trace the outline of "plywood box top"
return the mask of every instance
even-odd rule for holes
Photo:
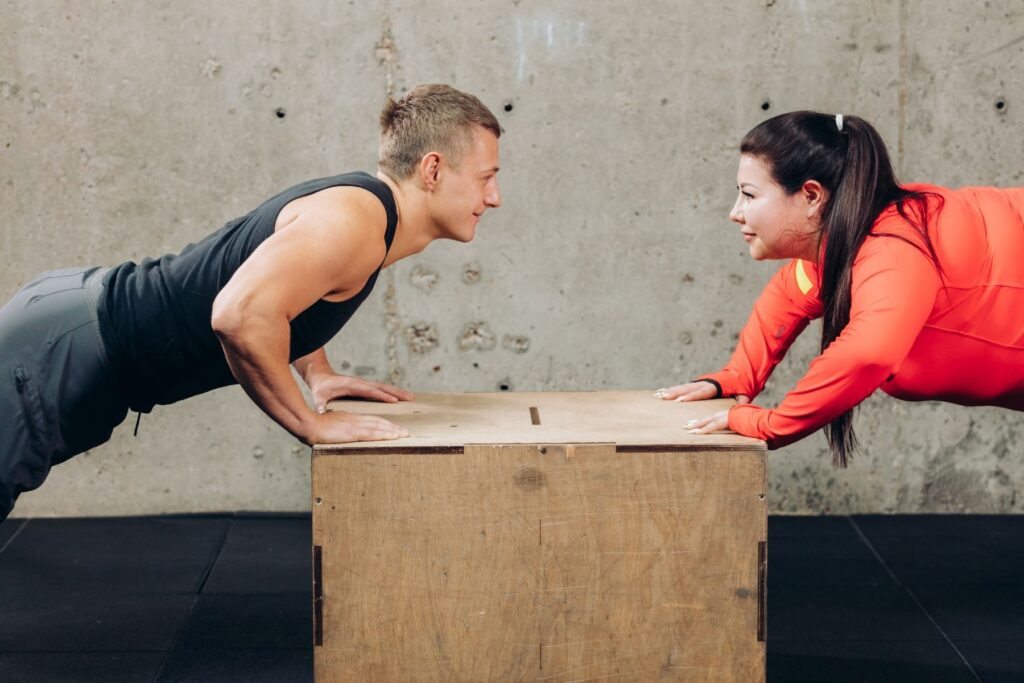
[[[413,451],[462,447],[467,444],[555,444],[610,443],[622,447],[670,447],[674,450],[766,450],[765,442],[728,432],[693,436],[685,426],[687,422],[728,408],[735,402],[725,399],[680,403],[655,398],[652,391],[616,391],[612,392],[550,392],[456,393],[418,394],[415,401],[390,404],[348,400],[331,402],[330,408],[334,410],[381,416],[407,429],[412,436],[398,440],[315,446],[316,453],[327,453],[371,449],[375,451],[399,449]]]

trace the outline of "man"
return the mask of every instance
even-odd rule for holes
[[[19,292],[0,311],[0,521],[7,517],[20,493],[40,486],[52,466],[106,441],[130,409],[141,412],[237,382],[269,417],[306,444],[401,438],[408,433],[383,418],[324,411],[328,399],[355,396],[389,402],[412,399],[412,394],[393,386],[336,375],[322,350],[369,294],[381,269],[422,250],[435,239],[472,240],[480,215],[502,203],[497,182],[499,123],[477,98],[444,85],[417,86],[398,101],[389,100],[381,116],[378,174],[352,173],[306,182],[283,192],[178,254],[110,268],[70,269],[43,273]],[[288,367],[291,362],[310,387],[317,411],[308,407]]]

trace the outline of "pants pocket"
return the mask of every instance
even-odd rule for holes
[[[29,376],[24,367],[19,365],[13,368],[13,374],[15,385],[21,404],[25,426],[31,443],[39,455],[45,453],[46,433],[47,429],[44,417],[42,400],[34,383]]]

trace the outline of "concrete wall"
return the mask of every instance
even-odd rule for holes
[[[778,264],[755,264],[726,216],[734,197],[736,146],[743,133],[768,115],[802,107],[859,114],[874,122],[887,139],[903,179],[943,183],[1024,185],[1021,137],[1024,112],[1024,8],[1018,0],[867,2],[765,0],[720,4],[650,0],[642,4],[522,0],[477,2],[261,2],[5,0],[0,29],[0,296],[6,298],[38,271],[58,266],[109,264],[177,250],[284,187],[306,178],[375,166],[376,117],[386,92],[441,80],[478,94],[501,119],[504,207],[487,215],[472,245],[440,244],[386,272],[371,299],[327,350],[338,369],[427,391],[658,388],[721,366],[758,292]],[[41,490],[21,497],[16,515],[120,514],[233,509],[300,510],[308,508],[309,453],[261,414],[236,386],[144,415],[139,436],[132,437],[133,415],[108,444],[55,469]],[[1024,510],[1024,434],[1019,413],[926,403],[909,405],[878,395],[865,403],[856,422],[864,450],[848,471],[832,470],[821,434],[771,455],[771,509],[786,512],[1014,512]],[[815,355],[817,328],[810,328],[778,371],[762,403],[774,404]],[[470,324],[494,339],[487,349],[461,345]]]

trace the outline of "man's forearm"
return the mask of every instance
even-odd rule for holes
[[[290,338],[290,330],[286,321],[269,321],[249,316],[246,323],[235,327],[215,328],[232,373],[249,396],[261,409],[291,434],[306,443],[311,443],[314,438],[317,416],[307,405],[289,369],[288,359]]]

